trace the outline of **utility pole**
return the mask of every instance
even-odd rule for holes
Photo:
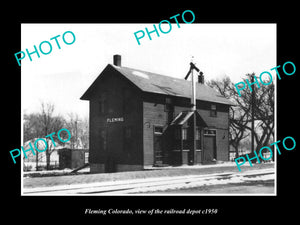
[[[195,112],[196,110],[196,91],[194,77],[193,69],[191,70],[192,84],[192,100],[191,98],[192,102],[191,100],[192,107],[192,111]],[[191,64],[191,66],[193,65],[195,64]]]
[[[192,80],[192,113],[193,111],[192,119],[191,136],[192,136],[191,145],[191,153],[190,151],[191,156],[190,160],[190,164],[193,165],[195,164],[196,144],[196,136],[195,138],[196,132],[196,87],[194,75],[193,70],[193,68],[191,72]]]
[[[77,140],[78,142],[77,131],[77,120],[75,120],[75,139],[76,137],[75,142],[75,149],[79,148],[78,147]]]
[[[82,121],[81,120],[76,118],[75,123],[75,136],[76,140],[75,138],[74,148],[77,149],[80,147],[78,143],[78,122]]]
[[[254,111],[255,103],[255,88],[254,86],[252,91],[251,98],[251,153],[254,153],[254,113],[255,109]],[[254,83],[254,75],[255,77],[254,72],[251,76],[251,83]]]
[[[195,69],[198,73],[199,72],[201,71],[194,65],[193,60],[193,56],[190,65],[190,69],[188,73],[185,78],[185,80],[187,79],[190,74],[191,74],[192,91],[191,104],[192,119],[192,121],[190,129],[189,129],[191,133],[190,136],[191,136],[190,145],[189,160],[188,160],[190,165],[194,165],[195,163],[196,145],[196,104],[196,87],[193,70]]]

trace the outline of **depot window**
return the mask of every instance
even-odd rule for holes
[[[204,131],[204,135],[207,136],[216,136],[216,130],[212,129],[205,129]]]
[[[155,126],[154,129],[154,134],[162,135],[163,131],[163,127],[161,126]]]
[[[196,128],[196,135],[195,136],[196,140],[200,140],[201,136],[201,133],[200,128]]]
[[[195,138],[196,140],[196,149],[201,149],[201,129],[197,127],[196,130]]]
[[[165,100],[165,111],[168,112],[175,110],[174,109],[174,107],[173,102],[171,98],[167,97]]]
[[[187,133],[187,128],[182,128],[182,140],[187,140],[187,135],[188,131]]]
[[[176,141],[177,140],[182,140],[180,139],[185,140],[187,140],[187,128],[183,128],[177,127],[179,128],[175,129],[175,134],[174,132],[175,136]]]
[[[210,112],[210,116],[213,117],[217,117],[217,108],[216,104],[211,104]]]

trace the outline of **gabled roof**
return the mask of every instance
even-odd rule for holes
[[[191,82],[186,80],[158,74],[144,71],[136,69],[125,67],[120,67],[109,64],[105,69],[108,67],[112,67],[113,68],[130,81],[141,90],[146,92],[162,94],[166,95],[182,97],[191,98]],[[213,102],[230,105],[233,105],[233,103],[224,97],[220,95],[217,91],[210,87],[204,84],[196,83],[196,99],[200,100]],[[88,99],[86,94],[91,91],[90,89],[96,86],[94,82],[89,88],[86,92],[80,99]],[[101,72],[100,76],[103,74]]]
[[[182,111],[184,112],[180,112],[173,120],[170,125],[181,125],[185,124],[192,115],[193,115],[193,111]]]
[[[176,116],[170,124],[171,125],[184,125],[191,117],[195,112],[196,116],[197,125],[205,127],[208,127],[207,123],[206,123],[198,112],[199,111],[182,111]]]

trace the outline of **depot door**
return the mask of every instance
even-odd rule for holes
[[[162,127],[157,126],[159,127],[154,127],[154,165],[158,166],[163,164],[163,154],[162,137]]]
[[[203,161],[206,162],[210,162],[217,158],[216,151],[216,136],[206,136],[204,137],[204,141],[203,152],[204,150]]]
[[[161,165],[163,164],[163,160],[162,143],[162,136],[160,135],[155,135],[154,138],[154,165]]]

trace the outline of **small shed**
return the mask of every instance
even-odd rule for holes
[[[72,169],[77,168],[82,166],[86,163],[88,163],[88,156],[89,152],[88,149],[75,149],[63,148],[58,151],[59,157],[59,168],[61,169],[68,168]]]

